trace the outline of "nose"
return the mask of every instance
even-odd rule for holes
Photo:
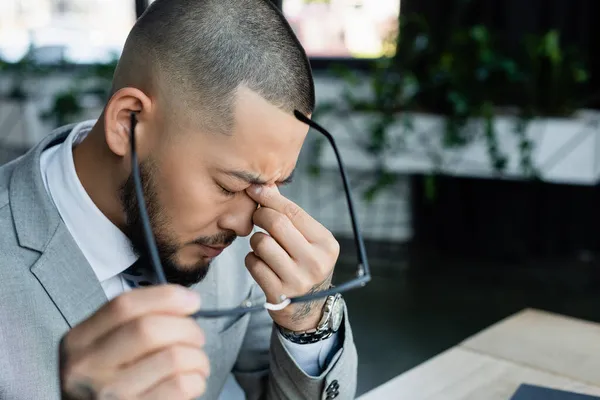
[[[223,229],[234,231],[236,235],[242,237],[247,236],[251,233],[254,226],[252,221],[253,215],[257,208],[257,203],[253,200],[244,192],[240,192],[235,200],[231,202],[229,209],[219,220],[218,225]]]

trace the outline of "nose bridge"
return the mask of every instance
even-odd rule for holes
[[[221,218],[219,225],[224,229],[233,230],[239,236],[246,236],[250,234],[254,226],[252,220],[253,215],[257,208],[257,203],[248,196],[245,192],[241,192],[234,201],[231,202],[225,214]]]

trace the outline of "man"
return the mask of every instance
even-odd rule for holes
[[[289,182],[308,128],[293,116],[294,109],[310,116],[314,107],[314,89],[308,59],[283,16],[267,0],[156,0],[131,31],[115,74],[111,97],[98,120],[58,129],[22,158],[0,168],[0,399],[165,399],[218,398],[231,372],[249,399],[353,399],[356,385],[357,356],[346,314],[340,327],[324,327],[320,322],[331,319],[331,304],[339,297],[307,304],[292,305],[282,310],[196,321],[188,316],[200,309],[234,308],[247,300],[278,303],[282,295],[291,297],[328,288],[340,248],[330,232],[279,192],[276,187]],[[169,285],[141,288],[151,280],[132,178],[130,143],[130,116],[134,112],[137,120],[135,132],[145,200]],[[298,336],[319,326],[323,329],[303,335],[313,343],[301,344]]]

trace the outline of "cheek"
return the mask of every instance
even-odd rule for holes
[[[158,185],[159,197],[161,201],[161,205],[169,220],[171,228],[177,233],[186,236],[195,236],[201,231],[209,230],[214,231],[211,227],[218,217],[222,206],[222,202],[208,173],[196,172],[189,167],[180,162],[172,162],[164,166]]]

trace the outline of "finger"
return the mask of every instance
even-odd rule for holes
[[[129,322],[105,335],[92,345],[86,359],[86,363],[97,368],[120,366],[131,363],[161,349],[178,344],[201,348],[205,343],[204,332],[192,318],[163,315],[150,315]]]
[[[285,215],[273,209],[264,207],[257,210],[253,216],[253,223],[267,231],[270,235],[285,251],[291,258],[297,261],[302,261],[304,255],[309,254],[312,250],[310,243],[306,239]]]
[[[295,262],[290,257],[286,251],[270,236],[261,232],[256,232],[250,239],[250,244],[254,254],[260,258],[277,276],[281,281],[288,282],[293,281],[298,272],[298,269]]]
[[[280,279],[267,264],[252,252],[250,252],[245,259],[245,265],[253,278],[263,290],[268,302],[275,303],[279,302],[281,294],[283,296],[282,289],[283,285]]]
[[[280,193],[276,186],[253,185],[247,189],[248,195],[255,201],[262,206],[276,210],[285,215],[309,242],[313,243],[317,242],[322,238],[326,236],[329,231],[324,227],[299,206],[282,195]]]
[[[65,338],[65,347],[67,352],[87,347],[100,337],[119,326],[148,314],[156,313],[178,315],[189,315],[200,309],[200,299],[197,293],[177,285],[162,285],[132,290],[114,299],[105,305],[91,317],[72,329]]]
[[[152,354],[141,360],[128,366],[118,373],[117,380],[107,388],[107,393],[114,393],[117,398],[137,398],[143,393],[149,390],[160,382],[179,374],[196,373],[202,375],[206,380],[210,373],[210,366],[208,358],[204,352],[197,348],[183,345],[176,345]]]
[[[195,373],[189,373],[171,377],[159,383],[143,394],[139,397],[144,400],[162,400],[166,399],[191,400],[204,394],[206,387],[206,380],[201,374]]]

